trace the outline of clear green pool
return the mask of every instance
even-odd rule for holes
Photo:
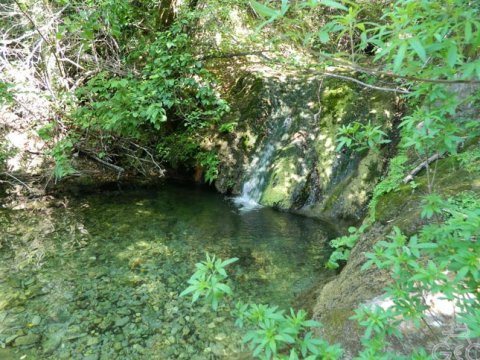
[[[328,276],[323,267],[328,254],[327,241],[331,233],[327,224],[315,220],[263,208],[248,212],[240,212],[229,199],[213,192],[177,185],[166,185],[160,189],[106,193],[65,200],[62,207],[34,210],[0,211],[0,359],[69,359],[234,359],[249,358],[240,347],[241,332],[233,327],[227,304],[216,313],[201,304],[191,305],[188,299],[178,297],[198,261],[208,252],[223,258],[240,257],[239,261],[230,267],[230,277],[236,300],[274,304],[287,308],[293,304],[296,296],[309,288],[322,277]]]

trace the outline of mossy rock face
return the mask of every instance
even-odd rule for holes
[[[375,208],[376,220],[383,224],[392,224],[399,227],[404,231],[411,234],[416,228],[414,219],[419,217],[421,211],[420,207],[421,199],[427,191],[427,179],[424,169],[414,180],[417,186],[414,190],[409,184],[402,185],[396,190],[383,195],[379,200]],[[436,165],[437,171],[435,177],[435,191],[444,197],[447,198],[464,191],[469,191],[480,192],[480,174],[473,172],[468,172],[457,163],[453,157],[439,160]]]
[[[354,121],[370,122],[382,125],[384,131],[390,132],[396,111],[396,98],[392,95],[363,89],[350,82],[312,77],[245,74],[233,87],[229,94],[238,126],[235,132],[217,141],[221,156],[220,172],[215,186],[222,192],[232,191],[235,195],[241,192],[243,183],[255,169],[250,168],[253,159],[269,146],[274,149],[267,165],[268,169],[261,182],[262,186],[260,202],[264,205],[286,210],[299,210],[308,215],[319,217],[335,217],[358,221],[362,216],[372,191],[383,169],[384,157],[381,153],[371,151],[363,154],[337,153],[335,137],[339,127]]]
[[[370,252],[378,241],[385,240],[391,233],[394,226],[398,226],[406,235],[411,235],[417,232],[426,222],[420,218],[421,208],[421,199],[427,191],[426,187],[427,181],[425,171],[418,173],[414,180],[419,186],[413,191],[411,185],[403,185],[395,192],[387,193],[381,196],[376,206],[376,223],[369,228],[360,238],[352,250],[347,264],[335,278],[326,284],[320,283],[315,291],[318,295],[312,315],[324,325],[319,332],[328,339],[341,342],[347,353],[347,358],[354,356],[361,348],[361,338],[363,331],[356,323],[349,318],[360,304],[370,302],[375,298],[383,294],[385,287],[393,281],[387,272],[372,268],[366,271],[362,271],[362,266],[366,262],[365,253]],[[438,160],[437,169],[435,191],[445,198],[451,197],[464,191],[470,191],[480,194],[480,174],[466,171],[458,166],[454,157]],[[425,345],[429,340],[421,337],[412,335],[410,341],[416,345]],[[401,344],[394,344],[398,351],[402,351]]]
[[[244,170],[248,163],[256,144],[263,138],[267,131],[267,119],[271,110],[265,80],[257,74],[251,73],[246,73],[241,75],[232,87],[227,95],[227,99],[231,105],[231,111],[224,120],[224,123],[236,123],[237,125],[234,132],[218,136],[214,139],[215,147],[217,148],[221,162],[219,166],[219,174],[215,184],[216,189],[223,193],[229,192],[240,193],[244,174]]]

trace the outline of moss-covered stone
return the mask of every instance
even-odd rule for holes
[[[340,274],[327,284],[320,284],[316,290],[318,295],[313,312],[315,317],[323,324],[323,329],[319,331],[328,339],[340,341],[346,350],[349,356],[356,354],[361,347],[360,339],[362,331],[353,320],[349,320],[349,316],[353,314],[353,310],[359,305],[370,301],[383,293],[384,287],[393,281],[387,272],[372,268],[367,271],[361,269],[366,260],[364,253],[371,251],[373,247],[378,241],[383,240],[390,234],[394,226],[398,226],[405,234],[412,234],[418,231],[425,222],[420,217],[422,196],[426,193],[427,178],[424,170],[415,177],[415,182],[419,185],[414,191],[410,185],[402,185],[397,191],[386,193],[379,198],[376,207],[376,214],[377,222],[373,225],[361,236],[351,252],[350,258]],[[454,157],[440,159],[436,165],[437,169],[435,191],[446,198],[450,197],[467,190],[480,194],[480,173],[471,173],[459,167]],[[417,337],[411,341],[423,342],[428,341]]]

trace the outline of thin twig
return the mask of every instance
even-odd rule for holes
[[[17,1],[19,0],[14,0],[15,3],[23,14],[26,16],[34,28],[44,41],[52,48],[54,47],[51,43],[44,35],[37,26],[35,22],[31,16],[23,9],[21,4]],[[61,63],[55,51],[51,51],[51,52],[55,59],[60,72],[62,76],[62,77],[66,78],[65,73]]]
[[[24,182],[19,179],[13,175],[9,173],[5,172],[4,172],[0,174],[11,178],[19,183],[23,186],[30,192],[32,192],[32,189]]]

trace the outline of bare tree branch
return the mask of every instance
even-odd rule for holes
[[[403,183],[406,184],[413,180],[415,175],[425,168],[430,164],[439,159],[443,157],[443,154],[437,153],[431,156],[426,160],[421,163],[416,167],[403,179]]]

